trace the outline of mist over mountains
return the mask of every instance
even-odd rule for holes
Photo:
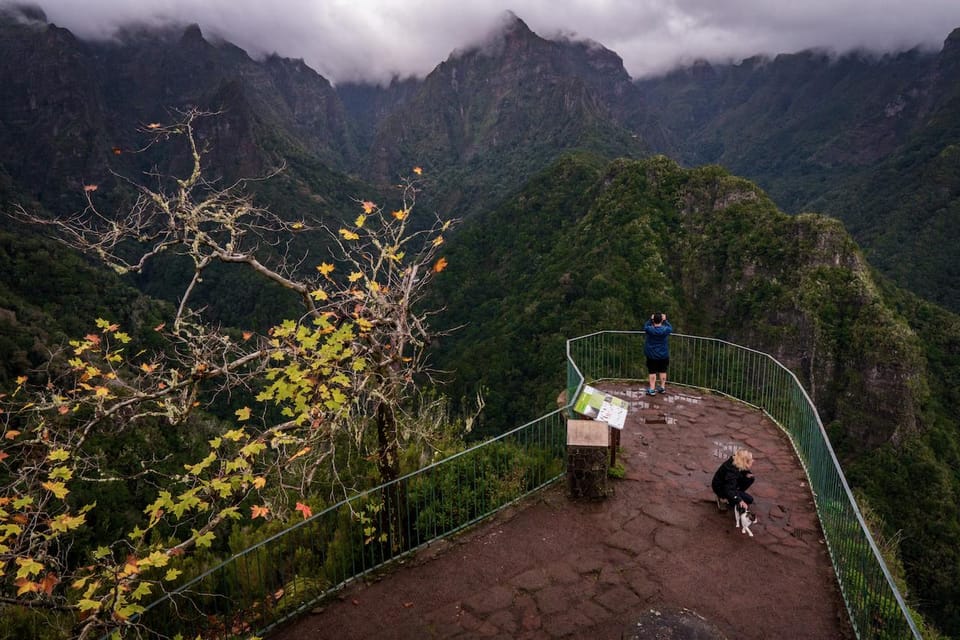
[[[549,407],[561,385],[563,339],[598,329],[635,329],[654,306],[666,310],[684,332],[727,338],[774,354],[796,372],[814,398],[851,478],[894,533],[902,518],[917,524],[901,548],[911,591],[942,627],[960,634],[960,518],[956,506],[960,493],[960,252],[960,28],[947,35],[941,51],[914,50],[883,56],[805,51],[723,65],[698,63],[655,78],[632,79],[617,53],[597,44],[542,38],[515,15],[485,44],[456,50],[422,79],[397,80],[386,86],[330,82],[302,61],[272,55],[258,61],[233,44],[207,37],[199,27],[124,30],[109,42],[85,42],[32,9],[0,14],[0,209],[20,205],[60,216],[82,208],[85,185],[121,203],[126,185],[115,174],[138,176],[144,171],[177,172],[183,160],[143,148],[142,127],[175,121],[190,106],[217,112],[199,131],[213,178],[227,182],[284,167],[278,176],[253,188],[280,215],[329,220],[355,213],[357,199],[378,198],[415,166],[424,168],[425,192],[417,207],[465,219],[462,231],[450,240],[450,279],[435,299],[464,330],[439,346],[439,364],[457,374],[450,391],[465,398],[486,387],[490,433],[514,426]],[[109,290],[128,315],[140,311],[132,285],[162,300],[175,267],[132,284],[88,269],[76,255],[66,259],[31,230],[6,224],[0,241],[0,345],[8,356],[4,377],[37,363],[47,342],[78,327],[62,320],[73,308],[92,315],[110,302],[90,299]],[[216,284],[239,295],[236,312],[219,320],[260,328],[258,311],[280,307],[269,291],[248,291],[225,277]],[[57,286],[42,287],[44,271],[55,274]],[[97,286],[71,286],[71,273]]]
[[[344,84],[335,87],[301,61],[271,56],[258,62],[230,43],[207,40],[197,26],[159,31],[128,29],[109,42],[85,42],[42,20],[43,13],[32,9],[30,23],[5,16],[0,77],[6,89],[0,116],[0,141],[7,150],[1,167],[26,192],[48,204],[62,185],[74,190],[127,160],[110,155],[111,148],[137,148],[136,125],[171,118],[170,110],[193,104],[225,112],[211,145],[228,175],[256,173],[294,153],[320,162],[327,170],[386,185],[418,163],[437,179],[436,206],[462,216],[471,214],[488,194],[504,196],[566,149],[583,149],[614,157],[664,153],[689,166],[717,162],[760,184],[786,212],[821,211],[844,220],[874,265],[910,289],[953,310],[960,309],[956,226],[947,222],[956,211],[957,177],[944,157],[957,139],[960,31],[949,34],[940,52],[913,51],[880,57],[856,54],[837,57],[814,51],[755,58],[728,65],[695,64],[658,78],[633,81],[616,53],[597,44],[540,38],[515,15],[486,44],[454,52],[423,79],[397,80],[387,86]]]

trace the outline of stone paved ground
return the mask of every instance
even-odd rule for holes
[[[762,640],[780,638],[820,640],[853,638],[822,538],[806,479],[786,436],[759,412],[723,398],[677,387],[652,399],[627,386],[606,385],[606,389],[630,401],[630,412],[620,441],[627,477],[613,482],[614,495],[598,503],[568,500],[562,482],[448,541],[438,542],[375,580],[349,586],[339,596],[270,636],[276,640],[451,638],[625,638]],[[755,510],[760,515],[752,539],[734,529],[732,513],[718,512],[708,485],[713,473],[732,450],[745,445],[755,453]]]

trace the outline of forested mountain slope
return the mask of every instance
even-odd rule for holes
[[[657,148],[687,164],[718,163],[759,183],[786,212],[819,211],[843,220],[871,263],[903,286],[954,311],[960,310],[960,259],[955,249],[957,238],[956,214],[960,184],[955,151],[960,140],[960,33],[959,28],[948,36],[941,51],[934,53],[915,50],[896,55],[847,54],[839,56],[813,51],[767,58],[756,57],[734,65],[701,64],[637,83],[649,105],[639,126],[662,126],[668,142]]]
[[[812,214],[791,217],[779,211],[758,187],[713,165],[686,171],[664,157],[607,164],[582,156],[563,159],[496,210],[468,221],[449,253],[452,276],[436,298],[448,307],[447,320],[466,326],[443,343],[437,365],[453,371],[452,393],[467,396],[484,387],[489,408],[483,428],[494,432],[516,426],[552,408],[564,382],[563,356],[565,339],[602,329],[637,329],[654,310],[666,311],[679,332],[719,337],[770,353],[797,373],[815,401],[849,471],[894,532],[905,518],[915,523],[902,548],[914,598],[945,627],[957,632],[960,523],[955,505],[960,492],[959,398],[952,383],[960,374],[960,318],[882,282],[867,265],[855,243],[836,220]]]

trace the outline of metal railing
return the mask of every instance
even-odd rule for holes
[[[821,525],[838,581],[853,627],[859,638],[922,638],[920,633],[867,527],[843,474],[814,405],[794,374],[768,354],[719,340],[674,333],[670,340],[670,376],[673,382],[718,392],[761,409],[788,435],[808,477]],[[569,340],[567,344],[568,374],[568,398],[575,398],[584,381],[645,380],[644,333],[604,331]]]
[[[346,584],[480,520],[561,477],[565,469],[566,443],[566,417],[561,409],[536,420],[386,484],[374,488],[332,506],[216,565],[147,607],[138,619],[144,629],[160,637],[225,638],[262,634],[311,607]]]
[[[207,570],[147,608],[139,620],[152,632],[169,637],[181,631],[185,637],[226,638],[264,632],[308,609],[348,583],[474,523],[565,475],[566,416],[584,383],[608,380],[645,380],[644,333],[605,331],[567,340],[567,406],[520,427],[401,478],[338,503]],[[719,340],[676,334],[671,338],[671,381],[717,392],[760,408],[788,434],[808,477],[840,588],[858,638],[894,638],[921,637],[872,539],[846,483],[813,404],[794,375],[769,355]]]

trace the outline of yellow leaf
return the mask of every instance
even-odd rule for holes
[[[63,499],[69,492],[64,483],[60,482],[48,482],[50,481],[42,483],[42,487],[54,494],[58,499]]]
[[[18,386],[21,386],[27,382],[27,377],[25,376],[19,376],[16,378],[16,382]]]
[[[343,228],[339,230],[340,235],[346,240],[359,240],[359,235],[353,232]]]
[[[370,201],[364,201],[361,203],[365,214],[369,214],[376,208],[376,204]]]
[[[366,220],[366,216],[361,214],[355,219],[355,223],[354,223],[356,227],[360,228],[364,226]]]
[[[69,452],[66,449],[60,448],[52,451],[48,454],[47,459],[51,461],[58,462],[62,462],[67,460],[70,456]]]
[[[167,554],[161,551],[155,551],[147,557],[136,561],[139,568],[140,567],[163,567],[169,564],[170,558]]]
[[[251,409],[248,407],[244,407],[237,410],[235,413],[239,421],[243,421],[248,420],[251,416]]]
[[[321,275],[326,276],[333,272],[335,268],[334,265],[327,263],[323,263],[317,267],[317,269]]]
[[[33,575],[40,573],[45,568],[42,564],[29,557],[18,557],[15,561],[19,568],[16,574],[16,579],[27,578]]]
[[[310,293],[310,296],[315,300],[320,301],[324,301],[329,298],[328,294],[322,289],[318,289]]]
[[[402,220],[407,217],[409,210],[397,210],[390,213],[394,218],[398,220]]]
[[[237,429],[235,430],[231,430],[222,435],[229,440],[236,442],[242,439],[246,436],[245,432],[241,429]]]
[[[172,581],[181,575],[182,571],[177,569],[169,569],[166,573],[164,577],[164,581]]]
[[[291,225],[292,230],[299,230],[304,228],[304,224],[301,222],[296,222]]]
[[[439,246],[444,243],[444,238],[441,236],[439,236],[433,240],[432,245],[435,247]]]
[[[109,396],[109,389],[103,386],[98,386],[94,388],[96,398],[97,397],[105,397]]]
[[[264,487],[266,483],[266,479],[263,477],[257,477],[253,479],[253,484],[256,489],[260,489]]]
[[[349,275],[348,279],[351,283],[355,282],[359,280],[363,277],[363,273],[361,272],[353,272]]]

